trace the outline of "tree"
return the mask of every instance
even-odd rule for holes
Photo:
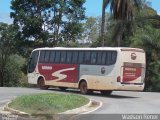
[[[66,31],[70,33],[75,33],[71,36],[67,35],[70,37],[66,40],[70,40],[73,36],[74,35],[75,40],[81,31],[81,30],[80,26],[76,28],[76,34],[74,29],[74,27],[79,25],[81,20],[84,20],[85,17],[84,12],[85,8],[83,6],[85,0],[53,0],[55,1],[49,0],[12,0],[11,4],[11,8],[13,11],[10,15],[13,20],[14,20],[14,24],[20,26],[19,32],[20,32],[23,37],[24,38],[28,40],[32,40],[42,41],[42,45],[40,46],[50,46],[55,44],[56,42],[65,40],[66,33],[63,31]]]
[[[10,55],[16,52],[17,52],[16,49],[16,47],[17,41],[15,37],[17,33],[17,27],[13,25],[8,25],[4,23],[0,23],[0,83],[1,81],[0,86],[4,86],[5,77],[6,71],[5,72],[6,68],[7,62],[9,59]]]
[[[160,36],[160,30],[152,27],[152,25],[146,25],[141,28],[137,29],[135,34],[131,38],[132,43],[131,45],[132,47],[136,47],[143,48],[145,50],[146,54],[146,71],[145,84],[146,82],[145,89],[147,91],[160,91],[160,74],[159,76],[160,68],[160,57],[159,53],[160,49],[160,40],[159,42]]]
[[[101,31],[102,42],[102,46],[104,46],[104,32],[105,18],[105,10],[107,6],[107,2],[109,2],[107,0],[103,0],[102,7],[102,18]]]
[[[133,18],[134,14],[134,6],[138,7],[138,8],[142,5],[142,1],[140,0],[103,0],[103,4],[102,17],[102,27],[101,25],[102,29],[101,27],[102,31],[101,30],[102,34],[102,40],[104,36],[103,34],[104,28],[103,29],[104,24],[105,12],[104,12],[106,7],[109,5],[110,5],[110,9],[114,19],[118,21],[119,23],[119,28],[121,28],[117,31],[119,31],[117,35],[116,34],[116,39],[118,43],[118,47],[119,46],[121,45],[121,41],[123,32],[123,27],[124,29],[125,22],[129,20],[130,22]]]
[[[98,31],[99,33],[98,29],[99,25],[98,27],[98,22],[97,18],[92,17],[88,17],[86,20],[86,22],[84,24],[84,31],[83,35],[84,33],[83,38],[85,40],[84,44],[86,42],[87,43],[91,43],[95,41],[98,37]]]
[[[22,69],[26,62],[26,59],[21,56],[20,56],[16,54],[12,54],[12,56],[11,54],[6,62],[5,68],[4,69],[5,73],[4,74],[4,86],[19,86],[20,84],[21,83],[22,83],[24,77],[24,73],[23,73]]]

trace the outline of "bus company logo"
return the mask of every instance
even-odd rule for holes
[[[135,53],[131,53],[131,58],[132,60],[136,60],[137,56]]]
[[[104,74],[106,70],[105,71],[105,67],[102,67],[101,69],[101,73]]]
[[[42,70],[52,70],[52,66],[42,66]]]

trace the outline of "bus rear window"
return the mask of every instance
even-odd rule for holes
[[[107,52],[106,65],[112,65],[116,63],[117,56],[117,52],[115,51],[109,51]]]

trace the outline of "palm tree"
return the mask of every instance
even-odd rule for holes
[[[132,20],[134,16],[133,12],[134,10],[134,6],[137,6],[135,7],[140,8],[142,4],[142,0],[103,0],[102,11],[102,19],[101,30],[101,34],[103,42],[102,44],[104,45],[104,32],[105,16],[105,8],[109,6],[110,4],[110,10],[114,18],[114,19],[118,21],[119,24],[120,22],[120,30],[118,34],[116,36],[118,37],[116,37],[118,44],[119,47],[121,42],[122,37],[124,22],[130,20]]]

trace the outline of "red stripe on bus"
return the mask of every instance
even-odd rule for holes
[[[78,74],[78,65],[70,64],[49,64],[45,63],[41,64],[42,63],[38,64],[38,69],[40,74],[44,76],[46,81],[50,81],[52,80],[56,82],[65,82],[74,83],[78,82],[77,78]]]

